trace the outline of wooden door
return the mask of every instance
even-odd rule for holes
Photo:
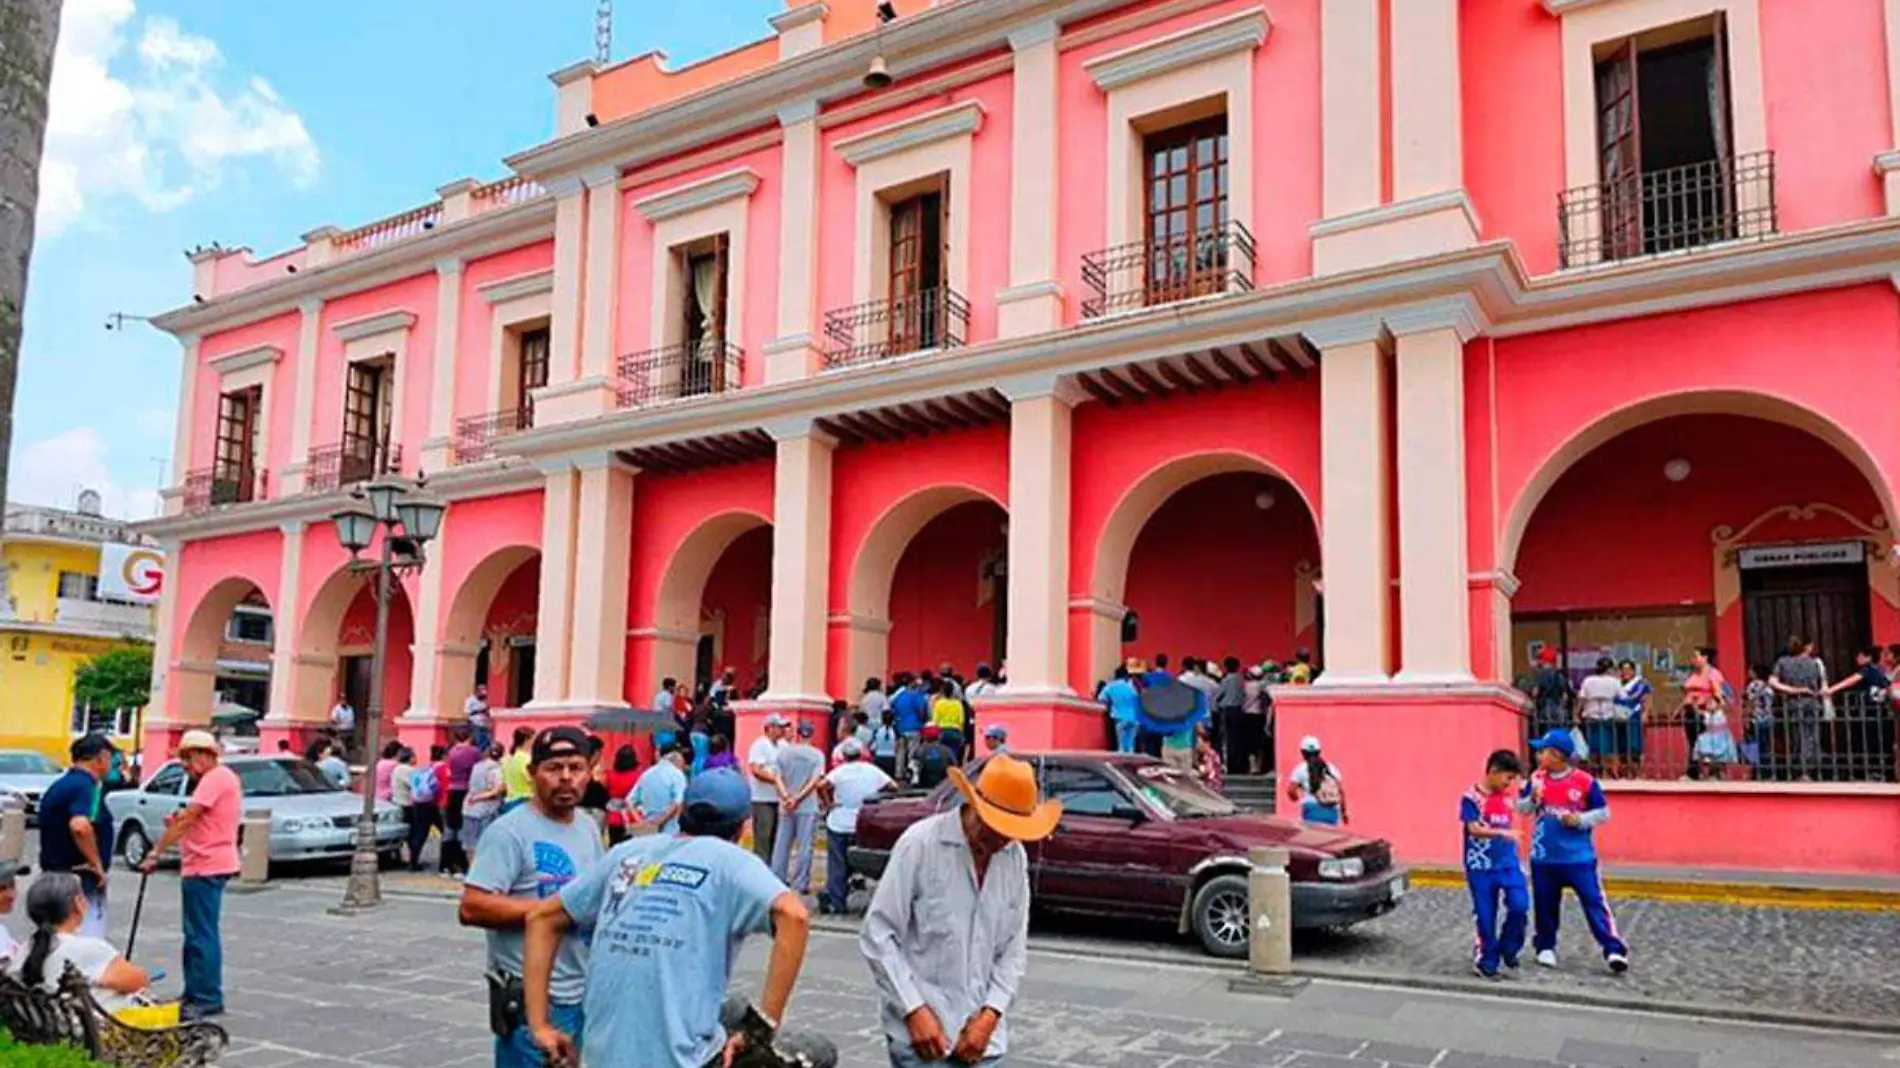
[[[1772,664],[1784,651],[1789,637],[1799,635],[1814,641],[1832,679],[1839,679],[1852,669],[1854,652],[1872,641],[1867,577],[1864,563],[1768,569],[1744,572],[1744,643],[1750,663]],[[1743,664],[1725,665],[1725,673],[1732,678],[1743,677]]]
[[[1224,291],[1229,260],[1226,230],[1228,219],[1228,141],[1225,116],[1218,116],[1151,135],[1145,145],[1145,302],[1150,306]]]
[[[378,361],[352,363],[346,386],[340,479],[344,483],[363,481],[379,473],[376,468],[385,437],[390,402],[385,385],[385,367]]]
[[[944,195],[939,190],[902,200],[891,207],[889,266],[889,354],[896,355],[938,346],[942,338],[943,274]]]
[[[256,479],[256,460],[260,434],[261,387],[253,387],[221,395],[211,503],[220,504],[245,502],[253,499]]]
[[[546,327],[525,331],[520,335],[516,385],[517,413],[516,429],[526,429],[533,426],[533,410],[532,391],[548,385],[549,366],[550,332]]]
[[[1643,250],[1643,206],[1638,98],[1637,55],[1634,40],[1625,41],[1596,67],[1601,198],[1601,226],[1603,259],[1618,259],[1640,254]]]

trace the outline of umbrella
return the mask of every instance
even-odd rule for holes
[[[262,718],[263,712],[233,703],[221,703],[214,708],[210,719],[213,724],[223,726],[237,726],[250,723]]]
[[[1207,704],[1201,692],[1174,679],[1167,679],[1146,687],[1141,694],[1138,724],[1145,729],[1163,735],[1175,734],[1194,726],[1207,715]]]
[[[603,733],[643,733],[678,729],[678,721],[672,714],[655,710],[643,710],[627,708],[601,710],[590,714],[584,722],[589,729]]]

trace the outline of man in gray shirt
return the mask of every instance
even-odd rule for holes
[[[542,730],[533,740],[529,758],[534,791],[530,802],[500,817],[482,833],[481,847],[464,884],[459,913],[462,925],[487,928],[491,1028],[495,1034],[495,1068],[541,1068],[546,1063],[523,1018],[520,992],[525,920],[539,902],[552,897],[599,862],[603,854],[600,828],[577,807],[590,777],[588,738],[579,728],[564,726]],[[586,946],[581,938],[567,938],[556,955],[550,989],[555,1025],[577,1038],[583,1033],[582,1001],[585,982]]]
[[[799,722],[796,741],[781,748],[777,757],[777,773],[786,798],[782,806],[784,814],[779,822],[774,844],[772,870],[790,889],[802,895],[809,892],[814,835],[819,813],[815,790],[824,773],[825,756],[811,742],[815,727],[809,722]]]

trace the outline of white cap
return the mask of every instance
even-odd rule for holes
[[[221,753],[221,746],[211,732],[195,729],[186,731],[182,736],[177,746],[177,751],[180,755],[194,750]]]
[[[790,725],[790,720],[778,713],[769,713],[763,721],[763,726],[768,727],[781,727]]]
[[[1318,753],[1321,749],[1321,742],[1317,736],[1309,735],[1303,738],[1300,745],[1301,752],[1306,753]]]

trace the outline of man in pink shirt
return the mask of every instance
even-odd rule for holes
[[[224,1014],[220,917],[224,886],[240,869],[237,841],[242,809],[242,786],[236,773],[220,763],[220,745],[208,732],[193,729],[182,736],[176,755],[195,784],[187,807],[169,820],[163,835],[140,867],[147,875],[156,868],[158,858],[177,844],[182,858],[182,894],[184,990],[180,1016],[187,1021]]]

